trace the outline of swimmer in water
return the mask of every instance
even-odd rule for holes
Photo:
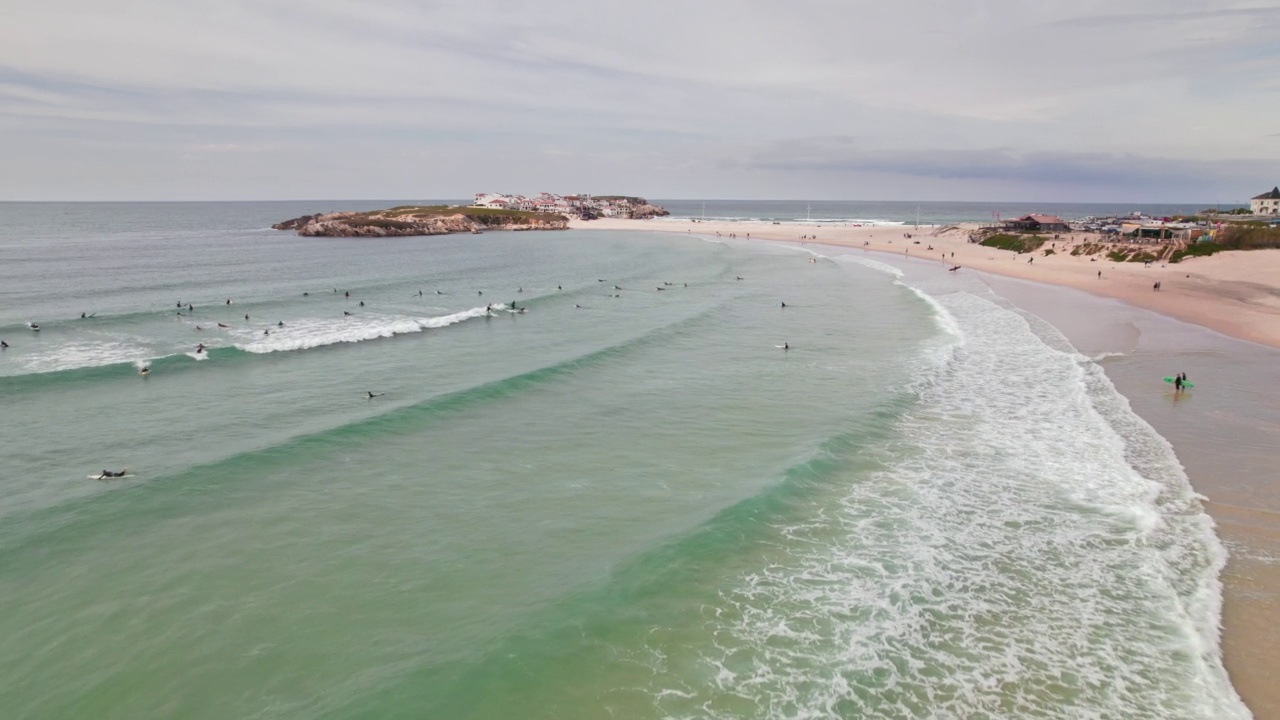
[[[108,478],[118,478],[125,477],[127,473],[127,467],[118,472],[111,471],[103,469],[100,475],[95,479],[102,480]]]

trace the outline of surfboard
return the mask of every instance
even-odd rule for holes
[[[127,474],[123,476],[109,477],[101,477],[100,472],[99,474],[89,475],[87,479],[98,480],[104,480],[122,479],[134,477],[132,473]]]
[[[1183,387],[1188,388],[1192,388],[1195,386],[1193,382],[1189,381],[1183,381]],[[1166,377],[1162,379],[1168,383],[1175,383],[1175,377]]]

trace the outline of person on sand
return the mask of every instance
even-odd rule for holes
[[[103,469],[100,475],[95,479],[102,480],[108,478],[118,478],[125,477],[128,469],[125,468],[118,472],[111,471]]]

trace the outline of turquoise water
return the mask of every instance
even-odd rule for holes
[[[10,718],[367,718],[1246,717],[1219,664],[1216,629],[1222,552],[1168,445],[1129,410],[1099,368],[1043,324],[970,287],[908,287],[888,265],[761,243],[722,243],[672,235],[583,231],[367,240],[301,238],[264,229],[272,221],[329,208],[305,203],[147,205],[7,205],[0,243],[0,391],[5,472],[0,484],[0,687]],[[88,476],[128,466],[130,477],[100,482]]]

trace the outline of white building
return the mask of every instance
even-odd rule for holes
[[[1280,187],[1273,187],[1272,191],[1256,196],[1251,199],[1250,208],[1252,213],[1258,215],[1280,215]]]

